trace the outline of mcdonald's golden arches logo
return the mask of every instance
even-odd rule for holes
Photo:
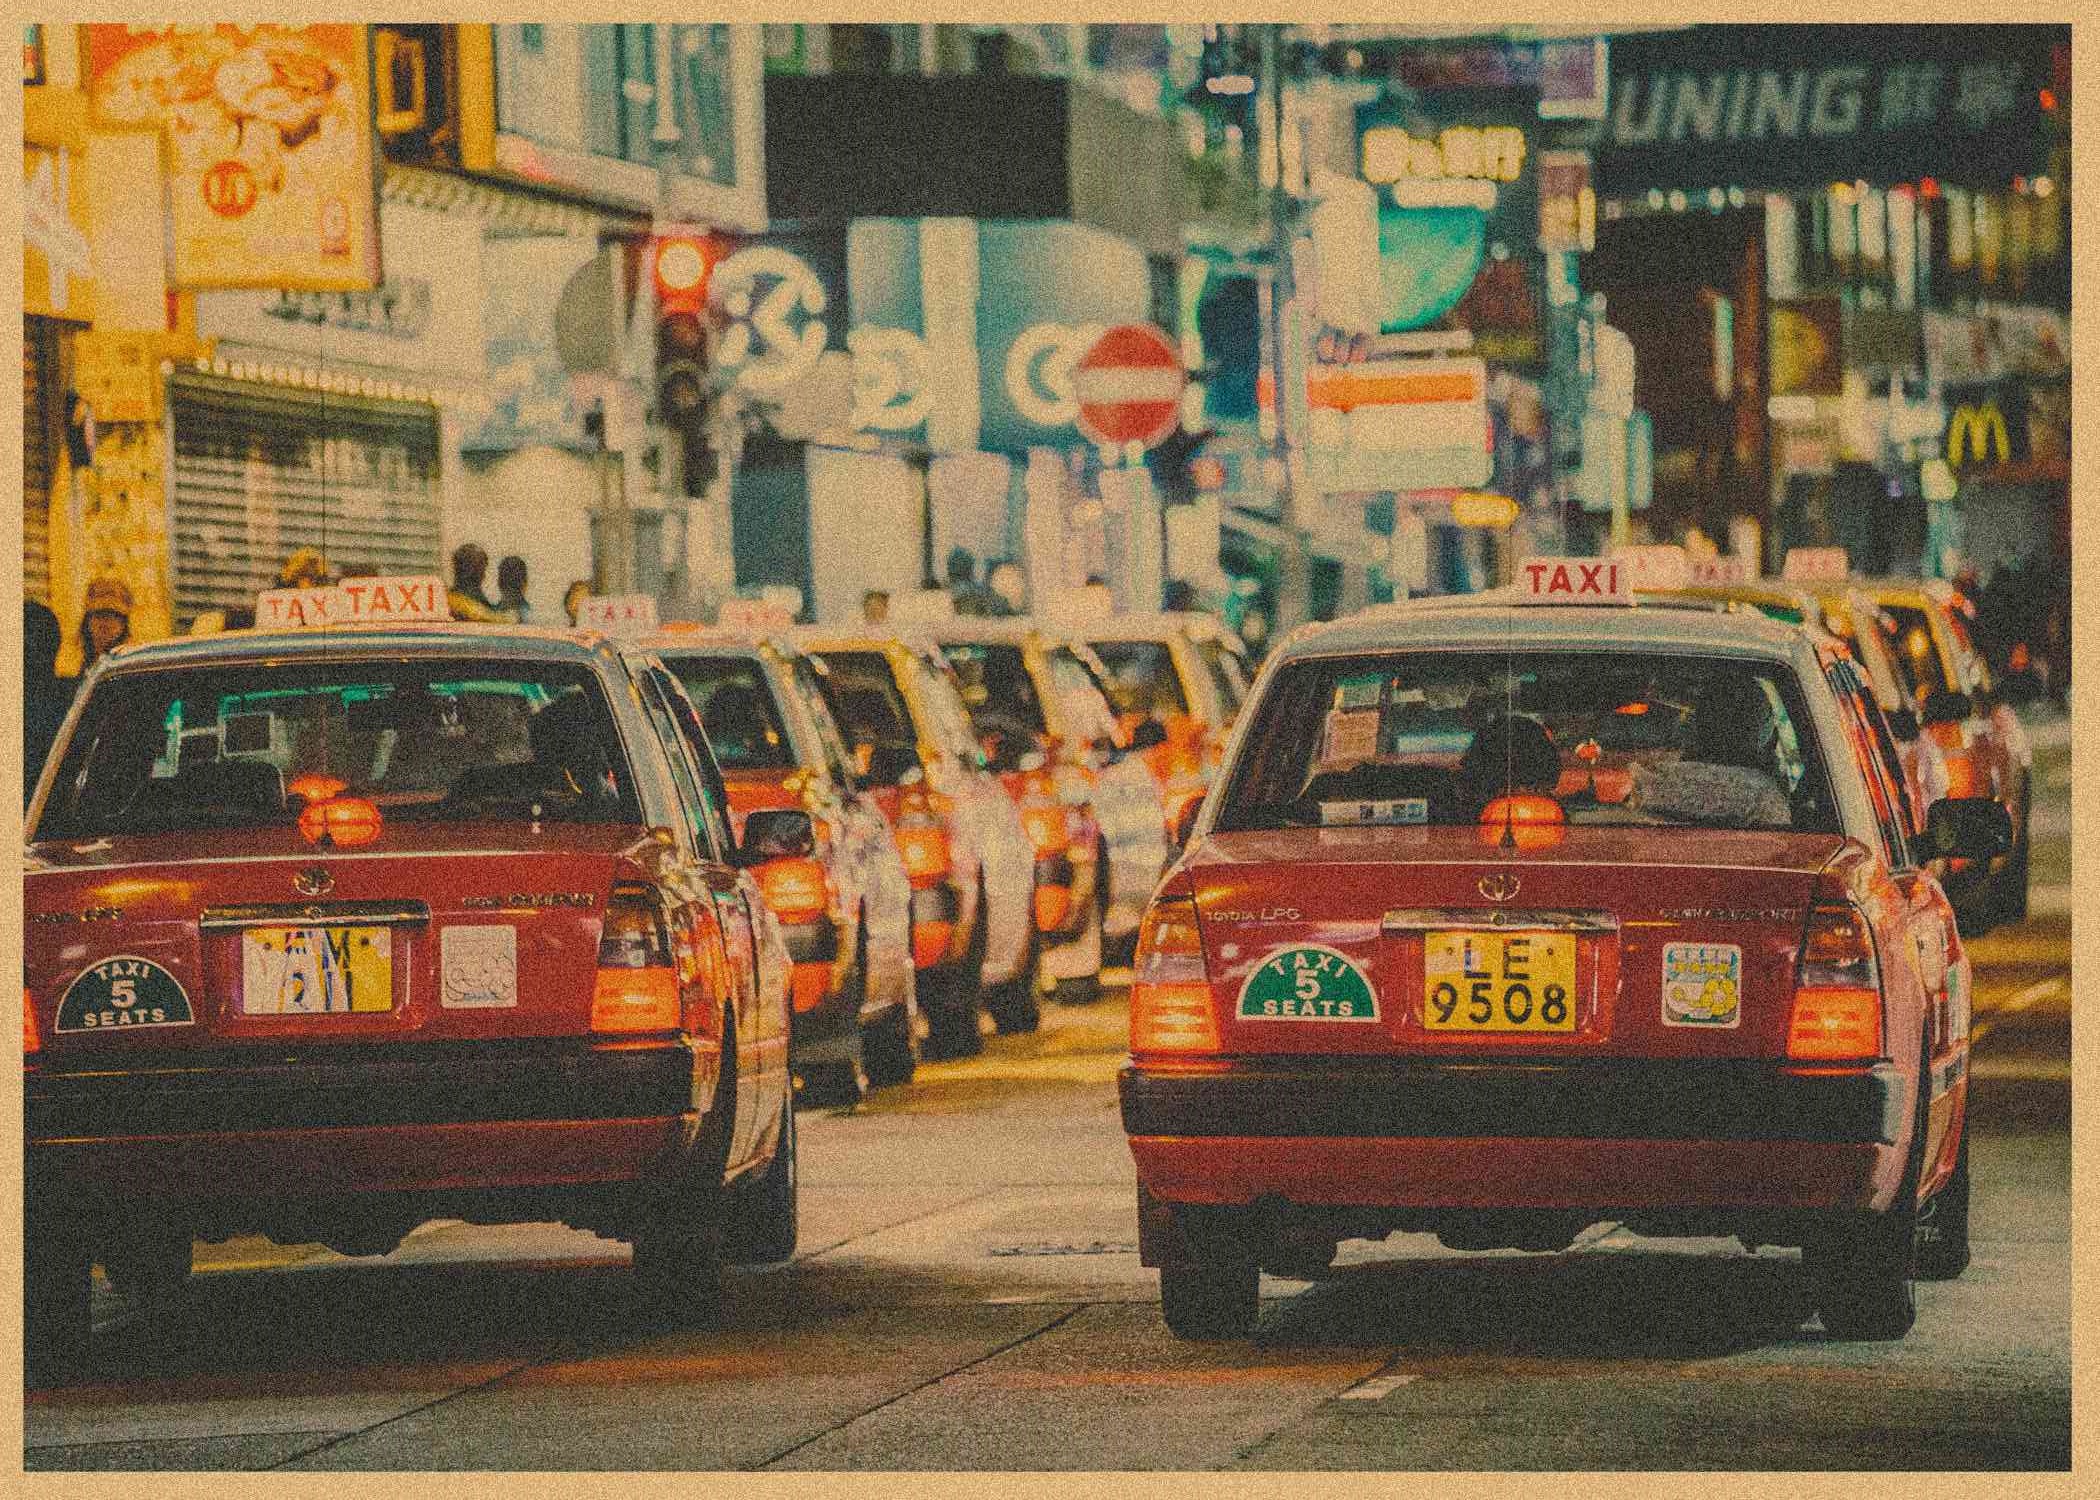
[[[1947,432],[1947,460],[1957,468],[1970,463],[1990,460],[1994,450],[1996,463],[2005,464],[2011,462],[2011,446],[2006,420],[1995,401],[1975,406],[1965,405],[1958,408],[1950,420]]]

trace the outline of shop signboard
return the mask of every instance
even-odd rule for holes
[[[1801,189],[1842,181],[1898,182],[1931,176],[1953,183],[2001,184],[2040,168],[2042,92],[2050,87],[2053,46],[2068,38],[2066,26],[1997,24],[1954,26],[1717,25],[1624,34],[1612,42],[1610,108],[1595,152],[1600,192],[1621,197],[1658,188]]]
[[[1833,296],[1776,301],[1771,304],[1771,396],[1808,395],[1833,395],[1841,393],[1844,368],[1842,348],[1843,311],[1839,299]]]
[[[1924,312],[1923,334],[1928,372],[1934,381],[1946,384],[1980,383],[2016,375],[2046,377],[2063,375],[2069,369],[2070,331],[2068,319],[2051,308],[1988,304],[1968,313]]]
[[[23,215],[24,313],[86,322],[93,318],[95,282],[88,209],[87,165],[84,153],[72,145],[44,145],[25,142]]]
[[[1558,150],[1539,153],[1539,209],[1538,249],[1545,253],[1583,253],[1595,249],[1596,201],[1591,182],[1591,164],[1588,152]]]
[[[161,127],[167,139],[173,281],[181,288],[274,287],[307,290],[369,290],[381,277],[367,28],[359,25],[90,25],[83,27],[83,70],[96,124],[111,127]]]
[[[1488,484],[1492,470],[1484,361],[1477,358],[1392,357],[1341,365],[1315,364],[1306,377],[1308,460],[1315,487],[1324,492],[1397,492],[1430,489],[1477,489]]]

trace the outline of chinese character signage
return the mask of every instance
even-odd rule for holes
[[[1797,188],[1858,179],[1892,183],[1931,175],[1955,183],[2001,183],[2042,167],[2041,93],[2050,87],[2052,51],[2068,28],[2035,25],[1877,26],[1719,25],[1625,35],[1612,43],[1610,103],[1596,151],[1599,189],[1614,196],[1663,187]]]
[[[95,121],[103,126],[163,128],[168,145],[174,281],[182,288],[261,286],[309,290],[369,290],[380,278],[366,27],[355,25],[262,26],[218,25],[140,26],[97,24],[83,27],[83,62]]]

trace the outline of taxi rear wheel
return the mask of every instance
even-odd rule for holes
[[[1235,1257],[1173,1263],[1160,1267],[1162,1309],[1167,1328],[1179,1338],[1194,1340],[1218,1340],[1244,1338],[1253,1332],[1259,1313],[1259,1268],[1251,1259]]]
[[[1969,1214],[1970,1206],[1969,1134],[1965,1123],[1953,1174],[1920,1212],[1917,1234],[1917,1276],[1926,1280],[1951,1280],[1959,1277],[1971,1262]]]
[[[792,1258],[798,1238],[798,1183],[796,1118],[791,1098],[783,1103],[780,1143],[770,1164],[763,1172],[736,1185],[727,1196],[724,1229],[724,1256],[731,1264],[772,1264]]]
[[[31,1385],[53,1385],[72,1377],[84,1362],[90,1337],[92,1257],[87,1242],[73,1235],[32,1230],[24,1244],[24,1330],[26,1375]]]
[[[100,1260],[111,1285],[120,1293],[140,1304],[164,1301],[178,1294],[190,1280],[193,1268],[193,1244],[186,1227],[146,1222],[127,1227],[101,1250]]]
[[[1901,1338],[1914,1325],[1916,1310],[1913,1276],[1915,1260],[1915,1216],[1907,1211],[1865,1216],[1830,1230],[1804,1248],[1804,1261],[1817,1287],[1817,1305],[1827,1334],[1838,1340],[1891,1340]]]
[[[1041,935],[1030,915],[1028,945],[1014,977],[996,989],[987,992],[986,1007],[1001,1034],[1024,1034],[1038,1031],[1041,1021],[1039,974],[1041,959]]]

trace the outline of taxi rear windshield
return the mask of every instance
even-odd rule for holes
[[[1148,715],[1164,718],[1189,711],[1168,645],[1151,641],[1104,641],[1094,643],[1094,650],[1109,671],[1104,685],[1114,709],[1120,715]]]
[[[723,771],[792,770],[797,763],[776,702],[759,663],[746,657],[674,657],[666,662],[700,713],[707,738]]]
[[[1305,826],[1460,825],[1507,821],[1832,832],[1840,826],[1795,680],[1783,666],[1705,658],[1499,651],[1390,655],[1300,662],[1282,670],[1256,710],[1259,718],[1216,821],[1219,831]]]
[[[1961,690],[1944,668],[1927,614],[1923,609],[1903,605],[1883,604],[1881,608],[1880,626],[1891,657],[1906,690],[1919,706],[1934,692]]]
[[[93,690],[65,754],[34,836],[56,838],[289,826],[307,804],[333,796],[367,799],[386,821],[548,820],[639,824],[642,819],[629,765],[602,692],[589,669],[567,664],[450,659],[426,661],[367,661],[170,668],[112,675]]]
[[[1047,731],[1046,715],[1018,645],[950,643],[941,648],[956,674],[960,694],[974,730],[981,736],[1002,731],[1030,737]]]

